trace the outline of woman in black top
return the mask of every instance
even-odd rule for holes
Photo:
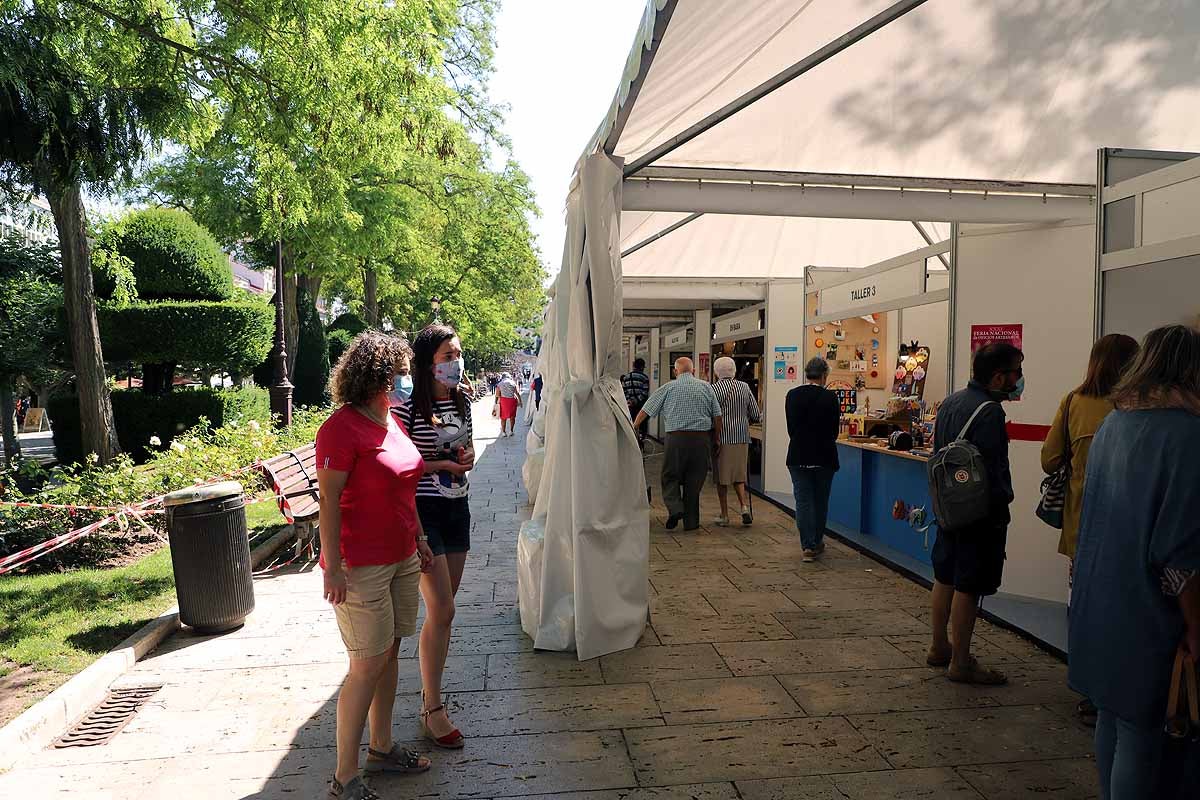
[[[802,544],[804,562],[812,562],[824,549],[824,536],[833,477],[839,466],[836,444],[840,419],[840,407],[835,393],[824,388],[828,380],[829,366],[823,358],[813,358],[805,366],[806,385],[791,390],[786,397],[785,412],[790,440],[786,463],[792,478],[796,512],[795,517]]]
[[[463,383],[462,347],[454,329],[436,323],[419,332],[413,343],[412,396],[396,412],[425,461],[425,473],[417,488],[416,506],[434,556],[432,568],[421,577],[420,587],[427,611],[421,632],[419,652],[423,691],[422,729],[426,737],[442,748],[462,749],[465,739],[449,719],[441,699],[443,673],[448,652],[455,609],[454,598],[461,581],[470,544],[471,519],[468,496],[469,485],[467,475],[474,463],[470,399]]]

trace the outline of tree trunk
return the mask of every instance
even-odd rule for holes
[[[282,254],[283,268],[282,279],[285,321],[284,329],[289,381],[294,379],[296,358],[298,351],[299,327],[299,318],[297,306],[297,284],[290,247],[285,241]]]
[[[79,185],[72,183],[52,186],[47,194],[58,232],[64,277],[64,297],[73,365],[79,394],[81,437],[84,452],[97,454],[105,464],[120,452],[108,388],[96,314],[96,306],[90,259],[90,247],[86,237],[85,213]]]
[[[6,464],[11,464],[13,460],[20,455],[20,443],[15,426],[14,414],[15,410],[13,383],[10,378],[0,378],[0,414],[2,422],[3,450]]]
[[[368,325],[376,329],[379,325],[379,309],[377,296],[378,280],[377,271],[369,264],[364,264],[364,317]]]
[[[300,275],[297,279],[298,287],[304,289],[315,304],[318,298],[320,289],[323,281],[323,276],[311,274]]]

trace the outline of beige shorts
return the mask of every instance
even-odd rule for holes
[[[717,467],[717,483],[726,486],[739,483],[745,483],[747,478],[748,444],[722,444],[719,453]]]
[[[346,567],[347,591],[346,601],[334,607],[339,629],[348,654],[353,658],[368,658],[384,654],[396,639],[415,635],[421,569],[419,556],[414,553],[408,560],[392,564]]]

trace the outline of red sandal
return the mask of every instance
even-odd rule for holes
[[[449,733],[440,737],[434,736],[428,725],[428,717],[432,714],[445,709],[444,705],[438,705],[437,707],[423,711],[420,716],[422,732],[424,736],[438,746],[444,749],[462,749],[465,745],[465,739],[459,730],[455,728]]]

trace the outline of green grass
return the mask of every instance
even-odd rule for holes
[[[78,672],[174,603],[174,588],[169,551],[164,549],[127,566],[108,570],[87,570],[65,573],[0,578],[0,658],[36,669],[67,674]]]
[[[175,603],[174,584],[169,550],[164,548],[125,567],[103,570],[85,570],[37,575],[0,577],[0,678],[5,674],[4,661],[69,675],[78,672]],[[264,540],[286,522],[271,501],[247,506],[247,520],[252,546]]]

